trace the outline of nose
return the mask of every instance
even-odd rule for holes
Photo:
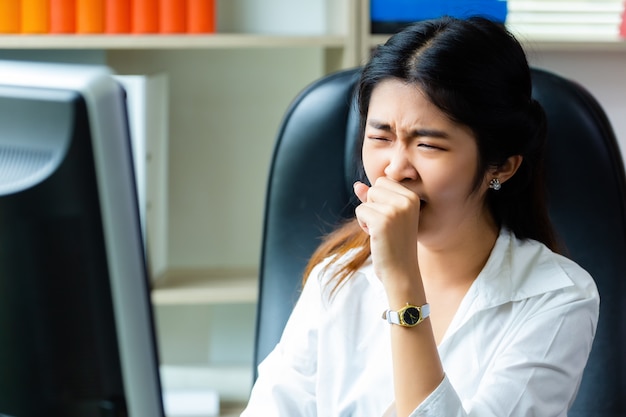
[[[391,155],[388,164],[384,170],[385,175],[389,178],[399,182],[410,180],[414,180],[418,178],[418,173],[416,168],[409,157],[409,153],[405,146],[396,146]]]

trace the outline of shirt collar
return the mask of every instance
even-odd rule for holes
[[[472,286],[469,292],[475,292],[475,308],[480,310],[504,304],[508,302],[521,300],[574,285],[570,278],[556,261],[554,254],[545,246],[536,241],[528,239],[524,240],[519,239],[509,230],[503,227],[485,266]]]

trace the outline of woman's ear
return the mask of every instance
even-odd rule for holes
[[[524,158],[520,155],[513,155],[506,159],[506,161],[502,164],[489,169],[488,174],[487,180],[489,181],[494,178],[498,179],[499,183],[504,183],[514,175],[520,166]]]

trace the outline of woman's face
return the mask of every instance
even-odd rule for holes
[[[443,112],[430,102],[416,85],[408,84],[396,79],[388,79],[379,83],[373,90],[368,109],[362,155],[366,175],[372,185],[379,177],[384,176],[401,183],[420,196],[421,203],[418,238],[420,242],[442,243],[449,237],[459,233],[466,227],[475,227],[477,222],[490,221],[491,217],[484,201],[489,182],[485,175],[478,191],[474,192],[475,179],[478,157],[478,148],[473,134],[468,127],[452,122]]]

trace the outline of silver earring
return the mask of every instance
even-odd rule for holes
[[[501,184],[498,178],[494,178],[490,180],[489,184],[489,188],[493,189],[493,190],[497,191],[501,189]]]

